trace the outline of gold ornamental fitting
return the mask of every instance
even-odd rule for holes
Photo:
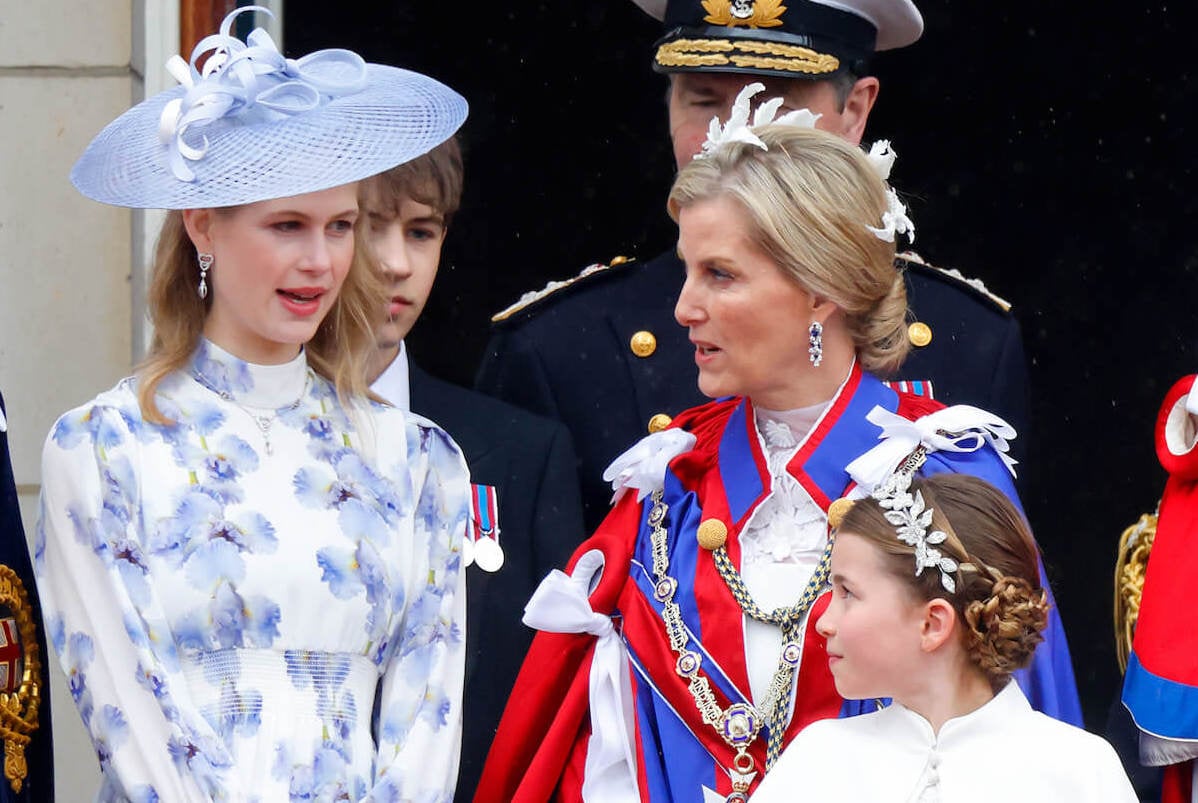
[[[630,348],[633,354],[640,358],[646,358],[652,355],[656,351],[657,343],[656,337],[650,332],[645,330],[641,330],[636,332],[631,338],[630,343]]]
[[[838,528],[842,522],[845,516],[853,506],[854,500],[842,497],[832,502],[829,507],[827,513],[828,523],[831,528]]]
[[[926,347],[933,340],[932,330],[926,323],[920,322],[915,322],[909,325],[907,334],[909,340],[912,345],[918,348]]]
[[[624,264],[630,261],[630,257],[619,255],[612,258],[609,263],[609,266],[616,266]]]
[[[668,427],[672,422],[671,416],[663,413],[659,413],[652,416],[649,421],[647,427],[648,432],[651,434],[661,431]]]
[[[0,565],[0,608],[6,607],[11,611],[19,637],[22,656],[22,673],[19,686],[13,693],[0,693],[0,736],[4,744],[3,775],[14,792],[20,793],[28,773],[25,751],[38,727],[40,703],[43,691],[40,687],[41,659],[33,613],[26,589],[17,573],[6,565]]]
[[[727,526],[720,520],[712,518],[702,521],[699,525],[697,531],[697,541],[702,548],[711,551],[723,546],[727,540]]]

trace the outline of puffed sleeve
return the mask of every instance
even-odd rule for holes
[[[382,678],[377,734],[378,754],[376,781],[367,801],[451,801],[455,789],[460,747],[465,654],[465,573],[461,564],[461,550],[469,518],[469,476],[463,458],[451,439],[437,428],[421,423],[409,425],[409,471],[414,483],[415,512],[413,565],[421,567],[408,591],[409,596]]]
[[[105,776],[105,794],[134,801],[231,801],[245,799],[223,771],[232,764],[228,750],[190,698],[179,665],[174,638],[149,579],[143,548],[140,498],[145,477],[141,476],[136,428],[141,421],[114,408],[96,405],[77,409],[59,419],[44,445],[42,468],[43,481],[35,563],[49,633],[83,721],[92,738]]]
[[[1191,375],[1178,380],[1168,393],[1158,416],[1155,434],[1156,451],[1161,464],[1171,477],[1186,481],[1198,480],[1198,423],[1198,394],[1194,393],[1198,377]]]

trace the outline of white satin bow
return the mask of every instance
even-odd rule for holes
[[[636,488],[638,502],[651,492],[663,488],[666,468],[673,458],[693,448],[697,438],[691,433],[676,428],[663,430],[647,436],[613,461],[604,472],[603,479],[611,484],[614,492],[612,500],[613,504],[630,488]]]
[[[922,444],[928,451],[973,452],[988,444],[993,447],[1013,476],[1016,461],[1008,455],[1009,442],[1017,433],[1005,420],[984,410],[966,405],[954,405],[913,420],[907,419],[876,405],[866,417],[869,422],[882,428],[878,444],[851,462],[845,469],[860,488],[868,490],[878,487],[916,447]]]
[[[588,742],[582,796],[585,803],[639,803],[634,741],[632,701],[628,654],[609,616],[597,613],[592,609],[588,597],[604,567],[604,555],[598,550],[590,550],[580,557],[571,576],[555,569],[542,581],[525,607],[524,624],[539,630],[558,633],[587,633],[598,636],[589,673],[589,708],[591,736]]]

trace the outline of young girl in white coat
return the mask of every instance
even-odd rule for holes
[[[828,662],[839,694],[850,699],[891,698],[894,703],[877,712],[857,717],[814,722],[796,738],[753,796],[753,803],[807,799],[906,803],[910,801],[1136,801],[1135,795],[1113,749],[1099,737],[1035,712],[1009,675],[1029,662],[1047,621],[1048,607],[1037,569],[1036,547],[1022,518],[1003,494],[984,481],[966,474],[941,474],[921,480],[899,471],[869,497],[856,501],[837,524],[831,562],[832,600],[816,626],[827,639]]]

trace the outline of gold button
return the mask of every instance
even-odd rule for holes
[[[846,498],[839,498],[831,503],[827,512],[828,523],[831,528],[838,528],[847,514],[854,504],[853,500]]]
[[[920,348],[927,346],[932,340],[932,330],[926,323],[920,322],[914,322],[908,326],[908,339],[913,346]]]
[[[704,549],[712,551],[724,545],[727,539],[727,527],[723,522],[717,519],[712,518],[702,521],[699,525],[697,531],[697,539],[700,546]]]
[[[629,262],[630,258],[626,256],[615,256],[610,260],[609,265],[612,266],[617,266]]]
[[[641,358],[646,358],[650,356],[655,352],[657,344],[656,338],[650,331],[642,330],[635,333],[630,340],[630,348],[633,354]]]
[[[663,413],[658,413],[650,418],[647,428],[649,433],[652,434],[663,430],[671,424],[672,420],[670,416]]]

